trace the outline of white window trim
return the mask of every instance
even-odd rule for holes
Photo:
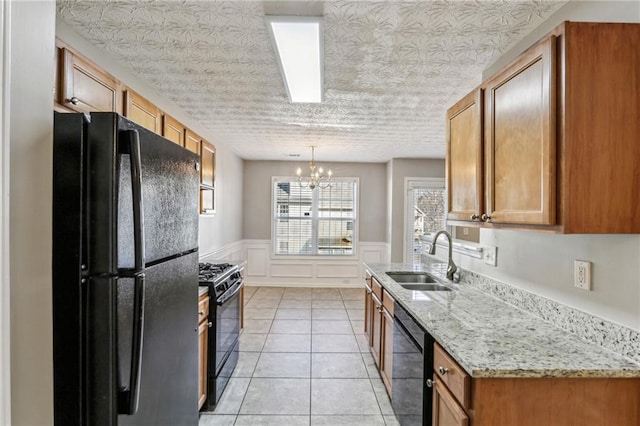
[[[404,213],[403,217],[404,223],[403,252],[403,261],[406,263],[410,263],[408,257],[408,240],[410,236],[413,236],[413,222],[409,220],[409,195],[412,190],[416,188],[425,188],[446,189],[445,178],[404,177]],[[447,210],[447,197],[445,197],[445,213]]]
[[[308,260],[312,259],[351,260],[359,258],[359,213],[360,183],[358,177],[347,177],[333,178],[333,182],[350,181],[355,182],[356,188],[355,187],[356,195],[354,199],[354,212],[353,247],[352,254],[348,255],[338,255],[334,254],[320,255],[299,255],[277,254],[275,249],[276,244],[275,227],[274,188],[277,181],[283,180],[296,181],[298,177],[292,176],[272,176],[270,204],[271,228],[271,234],[270,255],[271,259],[288,260]]]

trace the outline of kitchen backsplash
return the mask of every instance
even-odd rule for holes
[[[460,284],[471,286],[481,291],[492,295],[514,306],[530,313],[566,331],[570,332],[613,352],[620,354],[640,363],[640,332],[579,310],[559,303],[552,300],[474,272],[460,268],[461,272]],[[432,264],[440,263],[446,271],[446,264],[442,264],[440,260],[435,260],[426,255],[422,255],[422,262]]]

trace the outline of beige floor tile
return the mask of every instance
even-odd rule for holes
[[[269,353],[262,353],[255,369],[253,377],[272,378],[310,378],[311,361],[310,353]]]
[[[286,334],[269,334],[264,345],[263,352],[310,352],[311,348],[311,335],[307,334],[288,335]]]
[[[283,320],[277,319],[273,321],[270,333],[275,334],[311,334],[311,320]]]
[[[283,308],[279,308],[275,314],[275,319],[282,319],[287,320],[296,319],[311,320],[311,309],[307,308],[293,308],[287,309]]]
[[[362,357],[360,353],[312,353],[312,359],[311,378],[334,378],[338,379],[353,378],[369,378]]]
[[[369,379],[312,379],[311,392],[311,415],[329,415],[333,414],[342,415],[380,415],[381,413],[372,387]]]
[[[240,414],[255,414],[266,415],[271,414],[302,415],[306,415],[310,414],[310,379],[255,378],[253,378],[246,393],[244,400],[240,409]]]
[[[312,352],[324,352],[335,353],[339,352],[348,353],[358,353],[360,352],[354,335],[335,335],[337,334],[325,335],[319,334],[317,335],[312,335]]]
[[[312,334],[353,334],[353,330],[350,322],[343,320],[313,320],[312,325]]]
[[[234,426],[308,426],[310,423],[310,416],[282,415],[239,415]]]

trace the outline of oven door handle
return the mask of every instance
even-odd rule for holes
[[[218,306],[222,305],[234,297],[239,293],[243,286],[242,282],[231,294],[228,295],[226,294],[221,298],[215,301]]]

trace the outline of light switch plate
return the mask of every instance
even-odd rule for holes
[[[483,249],[483,257],[484,263],[493,266],[497,266],[497,248],[494,246],[484,246]]]
[[[574,260],[574,287],[589,291],[591,290],[591,262],[587,261],[578,260]]]

